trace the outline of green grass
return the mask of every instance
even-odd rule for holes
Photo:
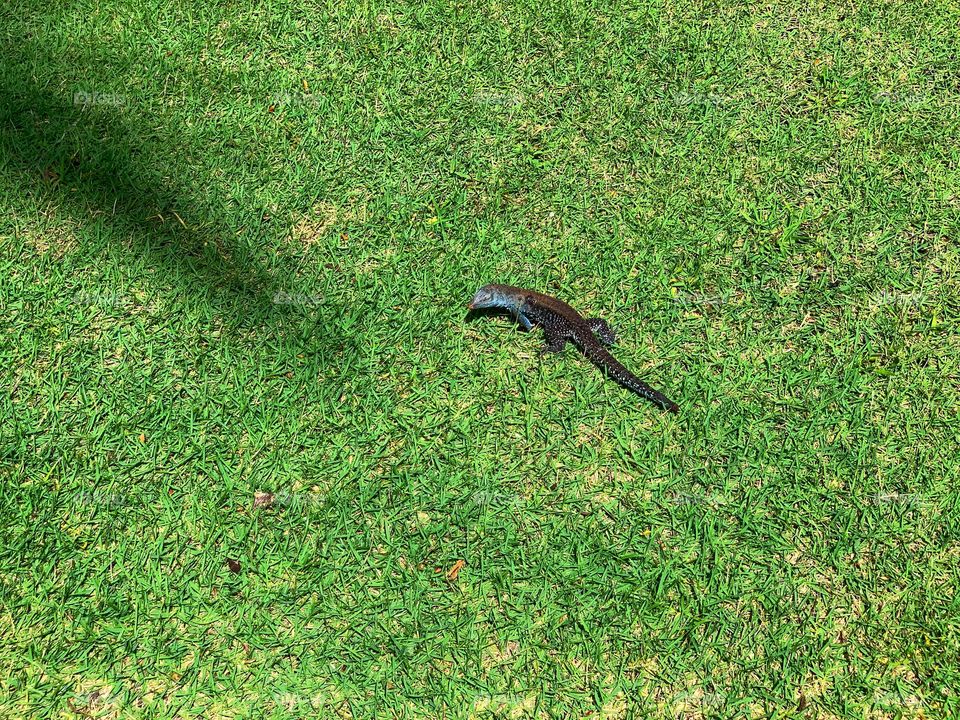
[[[0,716],[72,718],[501,717],[943,717],[960,713],[960,461],[960,250],[959,9],[949,2],[853,5],[516,3],[184,3],[90,1],[10,4],[0,9],[0,369],[0,531]],[[672,418],[611,383],[575,351],[539,359],[541,341],[500,318],[466,318],[465,303],[480,284],[496,281],[535,287],[612,322],[621,336],[616,356],[683,408]]]

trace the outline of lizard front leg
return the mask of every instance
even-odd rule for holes
[[[532,331],[533,326],[530,320],[521,310],[516,313],[516,318],[519,324],[527,331]]]
[[[561,332],[544,326],[545,344],[541,352],[541,355],[549,353],[558,353],[563,350],[569,338]]]

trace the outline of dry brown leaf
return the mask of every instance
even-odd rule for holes
[[[460,559],[455,562],[454,564],[446,574],[447,579],[452,581],[456,580],[460,571],[466,564],[464,560]]]
[[[261,507],[269,507],[273,504],[274,498],[273,493],[256,491],[254,495],[253,509]]]

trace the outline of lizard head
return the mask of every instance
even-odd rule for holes
[[[473,310],[491,308],[510,309],[514,306],[515,302],[510,293],[506,291],[505,287],[494,284],[489,284],[482,287],[476,292],[468,306],[468,310]]]

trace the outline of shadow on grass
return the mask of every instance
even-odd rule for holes
[[[227,329],[238,333],[275,332],[288,337],[282,326],[301,337],[296,348],[283,341],[284,351],[329,353],[347,349],[347,341],[325,325],[323,333],[313,332],[323,316],[336,312],[330,305],[315,309],[275,298],[290,298],[289,279],[295,277],[297,259],[271,256],[268,270],[255,255],[263,216],[257,211],[247,227],[233,227],[179,177],[189,177],[189,165],[170,165],[171,148],[163,145],[174,134],[157,128],[145,113],[126,113],[115,97],[65,96],[63,91],[37,80],[37,69],[75,78],[76,68],[61,67],[36,52],[40,39],[28,38],[14,48],[8,38],[0,38],[0,50],[8,59],[0,69],[0,172],[16,178],[24,195],[40,207],[49,203],[82,226],[109,225],[111,237],[124,239],[124,246],[160,272],[161,279],[189,296],[206,295]]]
[[[511,313],[507,310],[496,308],[480,308],[470,309],[465,307],[464,322],[469,323],[488,321],[493,318],[500,321],[515,329],[523,330],[522,326],[518,323]]]

